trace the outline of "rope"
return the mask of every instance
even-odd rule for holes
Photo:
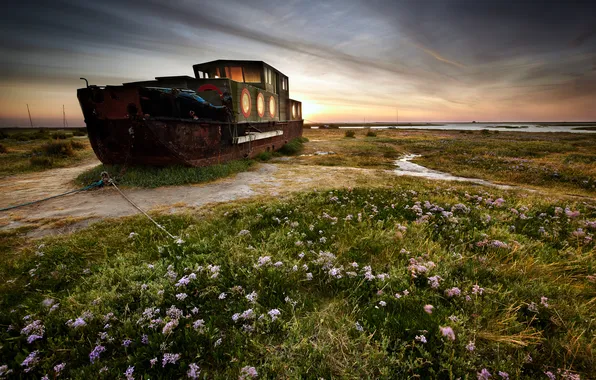
[[[89,190],[96,187],[101,187],[104,181],[100,180],[82,188],[70,191],[60,194],[52,196],[42,199],[21,204],[15,205],[0,209],[0,212],[14,209],[31,205],[52,199],[75,193],[84,191]]]
[[[137,205],[130,199],[117,187],[112,178],[110,178],[108,173],[103,171],[102,176],[103,178],[104,176],[108,178],[108,184],[111,184],[128,202],[140,212],[143,214],[160,229],[164,231],[169,237],[175,240],[179,240],[177,239],[179,238],[169,233],[163,226],[158,223],[142,209]]]

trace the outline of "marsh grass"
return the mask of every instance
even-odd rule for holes
[[[31,352],[38,351],[39,363],[31,366],[30,377],[55,376],[54,365],[66,363],[61,378],[118,378],[132,365],[135,377],[184,378],[192,362],[199,365],[206,378],[238,378],[243,367],[254,366],[261,378],[474,378],[485,367],[494,377],[499,370],[516,379],[545,378],[544,372],[579,373],[584,379],[595,372],[593,317],[596,313],[594,278],[594,235],[596,211],[587,203],[552,200],[525,194],[494,192],[471,186],[429,184],[425,180],[387,179],[387,188],[359,188],[310,192],[287,197],[217,206],[200,214],[154,215],[158,222],[184,241],[173,242],[141,216],[98,223],[74,234],[33,242],[17,233],[0,232],[4,260],[0,261],[0,325],[13,327],[0,329],[0,361],[18,377],[24,375],[22,363]],[[20,331],[37,319],[44,327],[43,337],[27,343],[28,334]],[[99,344],[107,349],[94,364],[90,362],[90,353]],[[161,365],[165,353],[181,354],[176,364]],[[441,327],[453,328],[455,341],[441,334]],[[254,318],[233,317],[251,308]],[[80,328],[68,326],[79,317],[85,322]],[[432,314],[425,313],[424,305],[434,305]],[[253,291],[258,296],[252,301],[246,298]],[[454,288],[460,289],[456,296],[447,295]],[[164,332],[167,322],[176,327]],[[280,311],[273,320],[271,310]]]
[[[28,137],[23,141],[14,138],[14,134],[8,134],[9,137],[3,140],[2,143],[7,149],[7,153],[0,156],[0,176],[7,176],[22,173],[46,170],[50,168],[57,168],[75,165],[86,159],[90,158],[94,155],[87,140],[48,140],[49,132],[42,130],[28,133],[18,132]],[[43,160],[44,164],[40,165]]]
[[[125,167],[121,165],[99,165],[79,175],[75,180],[77,184],[83,186],[100,179],[102,171],[107,171],[116,181],[119,185],[131,187],[141,187],[154,188],[158,187],[201,183],[210,181],[248,170],[254,164],[253,160],[245,159],[232,161],[226,163],[197,168],[181,166],[160,167],[134,166]],[[309,140],[305,138],[296,138],[286,144],[277,152],[262,152],[254,158],[258,161],[267,161],[274,157],[285,155],[295,155],[302,151],[303,144]]]
[[[250,160],[237,160],[221,164],[204,167],[198,167],[174,166],[159,168],[161,167],[152,167],[136,166],[124,167],[120,165],[99,165],[80,174],[75,180],[76,184],[83,186],[99,180],[102,172],[107,171],[116,182],[119,185],[130,187],[141,187],[154,188],[162,186],[167,186],[191,184],[205,182],[228,176],[232,174],[248,170],[253,165],[254,161]]]
[[[414,162],[433,169],[469,178],[479,178],[558,192],[570,193],[590,196],[596,193],[596,134],[546,133],[526,133],[502,132],[498,134],[468,131],[464,134],[457,131],[379,130],[376,137],[344,139],[342,130],[305,130],[306,136],[319,141],[309,144],[307,153],[318,150],[332,150],[339,154],[331,157],[314,157],[302,160],[306,164],[364,167],[357,159],[365,155],[377,161],[377,167],[392,168],[396,158],[405,153],[415,153],[423,155]]]

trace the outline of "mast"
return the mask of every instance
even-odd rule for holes
[[[68,127],[68,124],[65,113],[65,107],[63,104],[63,127],[66,128]]]
[[[33,127],[32,119],[31,116],[29,108],[29,106],[27,103],[27,108],[30,121],[31,128],[32,127]]]

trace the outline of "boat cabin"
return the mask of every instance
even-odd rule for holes
[[[262,61],[238,60],[216,60],[199,64],[193,66],[195,78],[187,76],[157,77],[152,81],[126,83],[125,85],[131,85],[153,87],[162,87],[194,90],[201,97],[212,104],[217,106],[226,104],[227,98],[233,110],[236,122],[258,122],[302,120],[301,102],[289,99],[289,78],[278,70]]]

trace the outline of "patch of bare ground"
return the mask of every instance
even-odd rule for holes
[[[320,188],[345,187],[368,183],[371,176],[377,176],[383,172],[379,170],[342,167],[308,166],[287,163],[282,165],[270,164],[261,164],[254,170],[205,184],[163,187],[154,189],[133,188],[123,190],[135,203],[145,210],[164,213],[170,213],[199,208],[209,204],[227,202],[260,196],[274,197],[295,192]],[[91,223],[102,219],[122,217],[137,214],[137,210],[132,206],[113,188],[104,188],[79,193],[0,213],[0,229],[12,229],[26,226],[37,227],[26,233],[33,238],[47,235],[67,233],[87,226]],[[50,170],[43,172],[14,176],[0,184],[0,191],[7,195],[0,200],[0,208],[31,201],[75,189],[71,182],[78,174],[97,164],[95,162],[79,167]]]

